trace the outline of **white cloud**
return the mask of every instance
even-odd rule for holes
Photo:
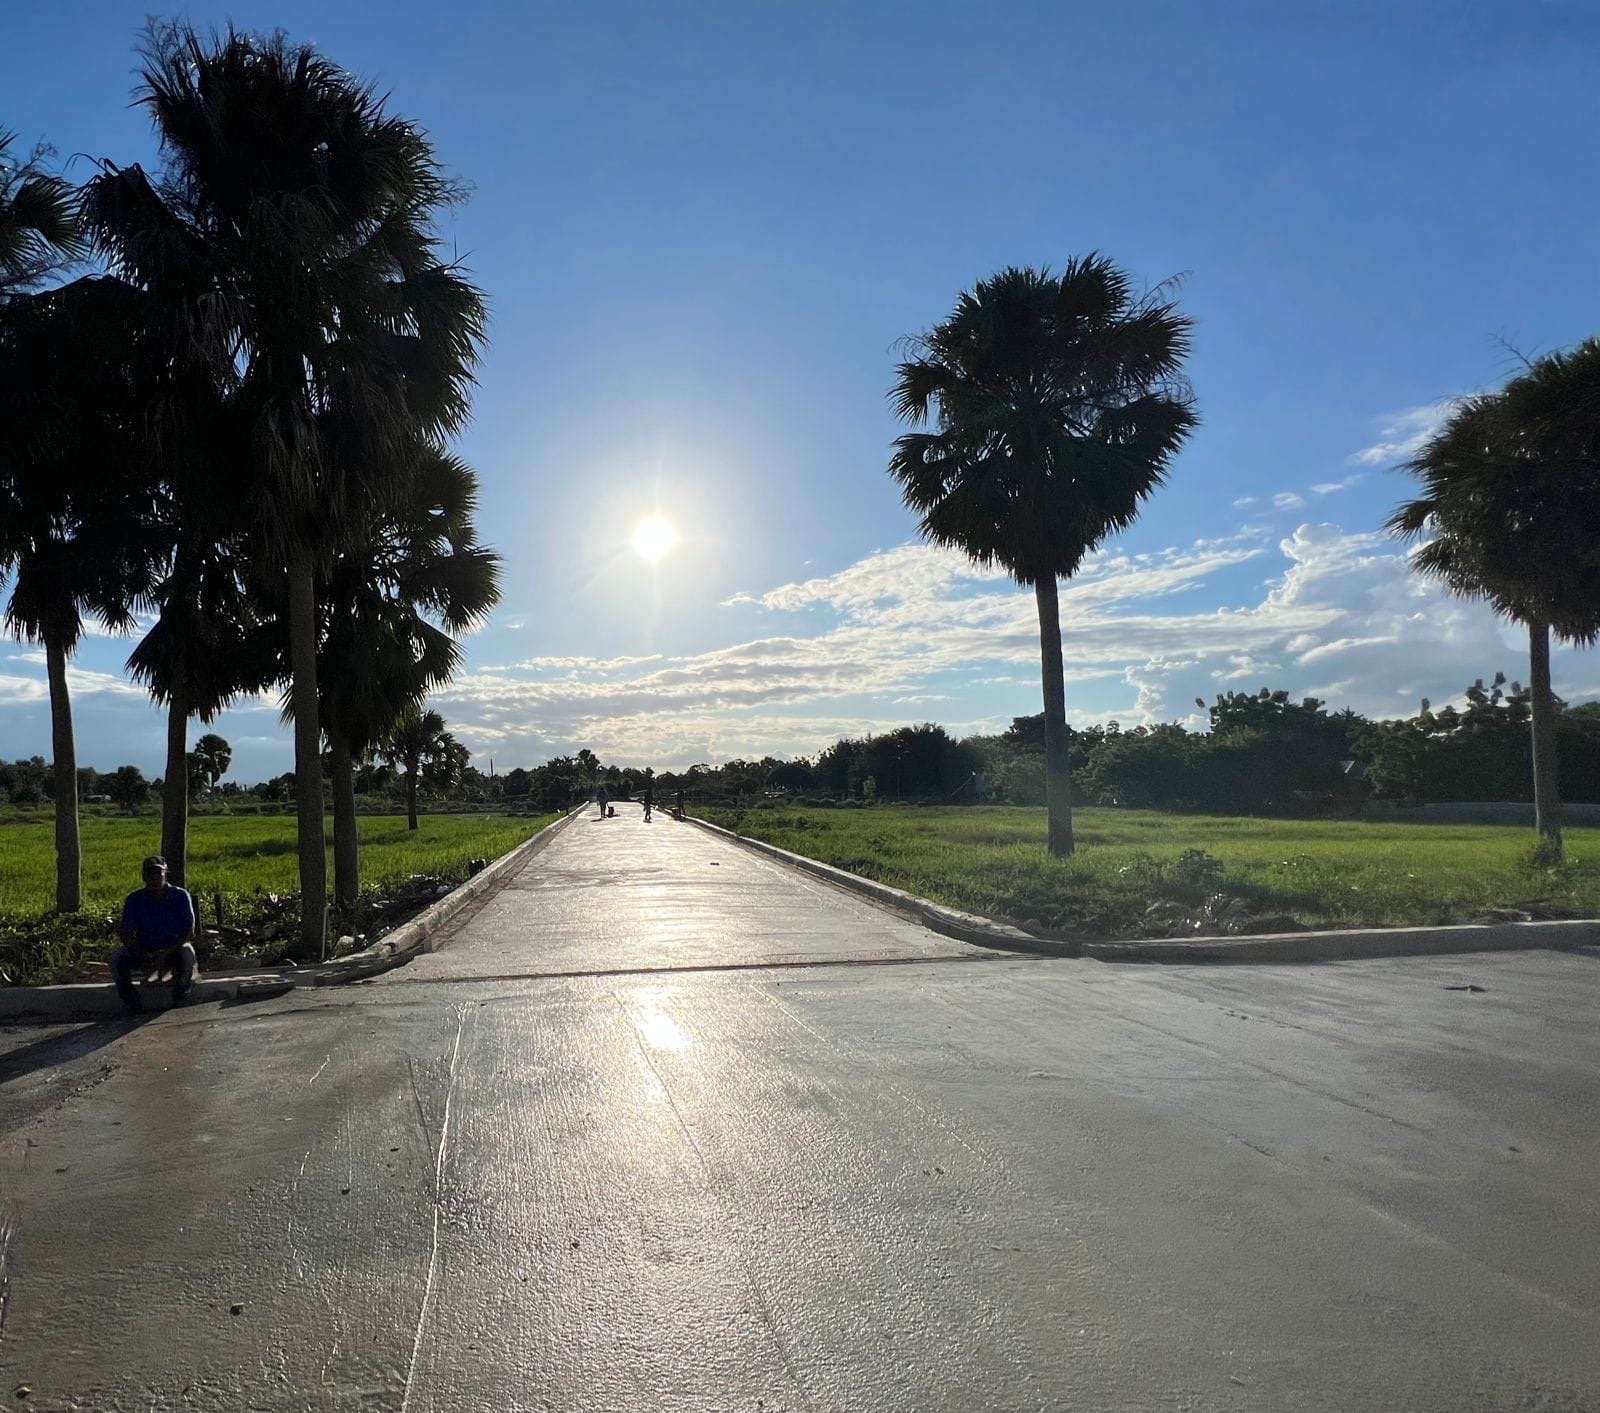
[[[934,715],[954,731],[1002,727],[1012,714],[1035,709],[1039,632],[1033,594],[944,550],[910,545],[873,555],[838,572],[744,597],[742,604],[772,613],[775,633],[691,655],[628,659],[530,659],[541,666],[464,675],[441,695],[442,708],[469,746],[532,761],[587,744],[609,758],[676,765],[745,754],[807,754],[834,739]],[[1251,533],[1143,555],[1096,555],[1060,593],[1073,720],[1200,720],[1192,701],[1220,690],[1282,687],[1378,716],[1410,713],[1422,695],[1446,701],[1476,676],[1520,663],[1520,639],[1483,606],[1454,600],[1409,571],[1405,552],[1381,535],[1306,523],[1276,544],[1278,564],[1253,602],[1218,607],[1209,581],[1226,569],[1274,553]],[[1185,605],[1185,594],[1211,590],[1206,607]],[[1009,709],[996,710],[997,688]]]
[[[743,597],[737,621],[759,623],[758,635],[697,652],[624,656],[543,655],[512,664],[474,667],[436,697],[458,738],[503,769],[589,746],[608,759],[667,767],[735,757],[808,754],[838,738],[935,717],[954,733],[1002,729],[1013,715],[1038,710],[1038,624],[1033,592],[946,550],[906,544],[836,571]],[[1193,698],[1270,685],[1376,715],[1410,714],[1421,696],[1450,701],[1472,679],[1502,669],[1520,676],[1527,651],[1522,636],[1480,605],[1456,600],[1409,571],[1406,551],[1379,533],[1349,532],[1331,524],[1305,524],[1274,540],[1258,529],[1152,552],[1098,554],[1060,592],[1071,720],[1203,721]],[[30,658],[0,677],[0,705],[37,708],[47,697],[43,671]],[[74,694],[135,702],[145,693],[119,676],[72,668]],[[1557,690],[1581,701],[1575,684],[1595,681],[1597,654],[1557,651]],[[1244,565],[1257,569],[1254,588],[1233,588]],[[275,702],[245,704],[276,712]]]
[[[1339,481],[1316,483],[1311,488],[1312,492],[1319,497],[1330,495],[1351,488],[1365,479],[1366,473],[1355,473]]]
[[[1252,495],[1247,495],[1235,499],[1232,503],[1232,507],[1236,509],[1243,509],[1251,507],[1258,503],[1259,498]]]
[[[146,689],[119,675],[86,669],[70,664],[67,669],[68,692],[74,699],[99,695],[121,696],[149,700]],[[0,675],[0,706],[22,704],[48,700],[48,682],[43,674],[34,676]],[[44,653],[8,654],[8,660],[44,666]]]
[[[1380,440],[1353,454],[1350,460],[1365,465],[1389,465],[1405,459],[1420,449],[1442,425],[1456,404],[1456,398],[1441,400],[1388,415],[1379,421],[1378,433]]]
[[[1305,504],[1304,498],[1295,492],[1286,491],[1275,494],[1272,498],[1272,505],[1279,510],[1297,510],[1303,508]]]

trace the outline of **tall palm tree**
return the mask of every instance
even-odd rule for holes
[[[328,740],[333,799],[335,898],[341,904],[353,903],[359,890],[359,851],[354,802],[354,767],[401,711],[450,679],[459,666],[462,651],[455,636],[477,626],[498,599],[499,557],[478,545],[471,517],[476,503],[476,477],[460,459],[424,442],[414,450],[413,499],[371,525],[362,542],[338,557],[320,595],[326,611],[320,654],[332,670],[319,673],[323,730]]]
[[[1600,641],[1600,339],[1590,339],[1569,352],[1540,358],[1498,392],[1460,400],[1443,427],[1404,465],[1421,483],[1422,494],[1398,507],[1387,523],[1391,531],[1408,540],[1431,536],[1412,557],[1412,566],[1462,596],[1484,599],[1500,613],[1524,625],[1529,635],[1535,822],[1542,849],[1559,858],[1562,848],[1556,746],[1556,706],[1551,682],[1550,637],[1585,646]]]
[[[132,627],[134,609],[148,596],[157,549],[153,495],[131,450],[137,439],[137,364],[142,352],[138,293],[115,279],[85,278],[46,292],[10,299],[0,313],[0,390],[7,413],[5,438],[0,439],[0,580],[10,577],[11,591],[4,613],[5,628],[20,639],[41,643],[45,651],[52,721],[58,911],[76,911],[81,905],[76,754],[66,667],[90,619],[117,632]]]
[[[1131,524],[1197,422],[1191,392],[1182,375],[1192,324],[1161,291],[1138,296],[1126,274],[1098,253],[1068,261],[1058,276],[1045,269],[1007,268],[962,294],[948,319],[908,342],[912,356],[900,364],[890,398],[898,417],[916,427],[932,421],[937,430],[899,436],[889,468],[928,540],[960,549],[981,564],[998,564],[1035,592],[1040,627],[1050,853],[1063,857],[1073,850],[1058,581],[1072,576],[1104,537]]]
[[[404,769],[407,795],[408,829],[418,829],[417,802],[418,784],[424,769],[437,763],[450,763],[460,749],[437,710],[424,710],[413,704],[400,714],[386,731],[379,745],[380,752],[393,768]]]
[[[308,46],[229,30],[208,44],[186,23],[151,26],[145,45],[141,100],[154,121],[164,157],[164,177],[155,185],[137,168],[110,170],[91,185],[90,199],[102,240],[115,265],[183,314],[196,339],[209,347],[242,430],[235,472],[254,528],[254,558],[286,602],[295,736],[303,949],[319,943],[326,882],[316,667],[318,574],[372,511],[406,491],[393,480],[403,446],[416,437],[448,438],[467,419],[472,369],[484,336],[484,306],[478,290],[439,258],[434,220],[458,193],[440,170],[423,131],[386,111],[385,99]]]

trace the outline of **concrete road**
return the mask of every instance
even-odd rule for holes
[[[0,1051],[0,1394],[39,1408],[585,1409],[1600,1408],[1600,1244],[1597,957],[1535,952],[1298,967],[1159,968],[1022,958],[967,961],[871,908],[670,823],[642,843],[637,822],[605,837],[576,823],[456,939],[457,977],[481,977],[497,957],[513,980],[450,979],[448,950],[430,981],[400,971],[381,984],[162,1016],[146,1024],[10,1032]],[[740,946],[797,961],[815,911],[815,966],[602,975],[615,960],[507,919],[515,897],[578,928],[599,907],[611,920],[593,949],[668,937],[736,963]],[[737,870],[698,892],[669,876],[640,880],[660,851]],[[876,963],[852,966],[851,935]]]

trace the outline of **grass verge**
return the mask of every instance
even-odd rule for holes
[[[1541,868],[1532,861],[1532,830],[1510,827],[1184,816],[1094,808],[1074,812],[1077,854],[1057,860],[1047,854],[1044,810],[1012,807],[924,808],[878,807],[846,810],[775,807],[703,812],[713,823],[950,906],[1064,936],[1114,938],[1347,927],[1429,925],[1506,918],[1600,916],[1600,829],[1569,829],[1565,863]]]
[[[0,832],[7,865],[0,879],[0,984],[39,984],[80,974],[87,964],[104,960],[115,946],[114,924],[124,897],[139,885],[139,860],[160,848],[160,820],[143,816],[131,819],[84,819],[81,830],[84,909],[67,917],[47,911],[54,895],[53,826],[48,822],[8,824]],[[204,927],[215,926],[219,902],[225,923],[246,935],[229,940],[229,950],[249,956],[266,950],[251,934],[297,915],[298,870],[293,817],[213,816],[191,820],[187,885],[195,895]],[[467,877],[471,858],[495,859],[558,818],[486,814],[424,816],[413,834],[402,815],[360,817],[363,894],[368,903],[416,874],[457,882]]]

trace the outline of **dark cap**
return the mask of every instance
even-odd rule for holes
[[[168,864],[164,857],[158,854],[146,857],[143,862],[142,872],[147,874],[153,871],[160,871],[164,872],[168,870]]]

